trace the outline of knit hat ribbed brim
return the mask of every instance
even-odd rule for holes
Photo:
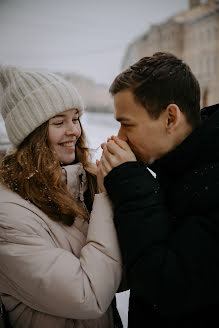
[[[0,66],[0,81],[2,92],[0,109],[4,120],[9,140],[16,147],[32,132],[38,127],[45,122],[56,115],[66,110],[76,108],[78,111],[80,117],[84,109],[82,99],[77,91],[71,83],[52,73],[23,71],[13,66]]]

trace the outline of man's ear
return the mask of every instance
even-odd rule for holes
[[[167,132],[172,133],[178,126],[180,122],[181,116],[181,112],[179,108],[176,104],[169,104],[166,109],[165,111],[166,115],[166,126]]]

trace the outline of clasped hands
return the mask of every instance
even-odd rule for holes
[[[102,155],[100,160],[96,160],[97,170],[97,180],[99,192],[103,192],[106,191],[104,185],[104,178],[113,168],[122,164],[129,161],[136,161],[136,158],[134,154],[128,144],[123,140],[118,137],[114,136],[110,137],[112,138],[108,138],[107,142],[101,144],[102,151]]]

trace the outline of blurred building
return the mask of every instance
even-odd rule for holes
[[[199,81],[201,89],[201,107],[214,104],[219,102],[219,13],[219,0],[210,0],[203,3],[199,0],[189,0],[189,9],[186,11],[171,17],[166,21],[158,25],[152,25],[149,30],[131,43],[128,47],[122,62],[122,69],[125,69],[144,56],[149,56],[158,51],[163,51],[170,52],[182,59],[189,65]]]
[[[85,104],[85,110],[89,112],[113,112],[113,100],[106,86],[101,84],[96,84],[94,81],[83,76],[72,73],[73,74],[67,73],[69,74],[64,74],[64,77],[76,87],[82,97]]]

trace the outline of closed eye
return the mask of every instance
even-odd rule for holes
[[[59,122],[55,122],[52,124],[57,125],[62,125],[63,123],[63,121],[57,121]]]
[[[121,123],[121,126],[126,127],[131,127],[133,125],[125,123]]]

